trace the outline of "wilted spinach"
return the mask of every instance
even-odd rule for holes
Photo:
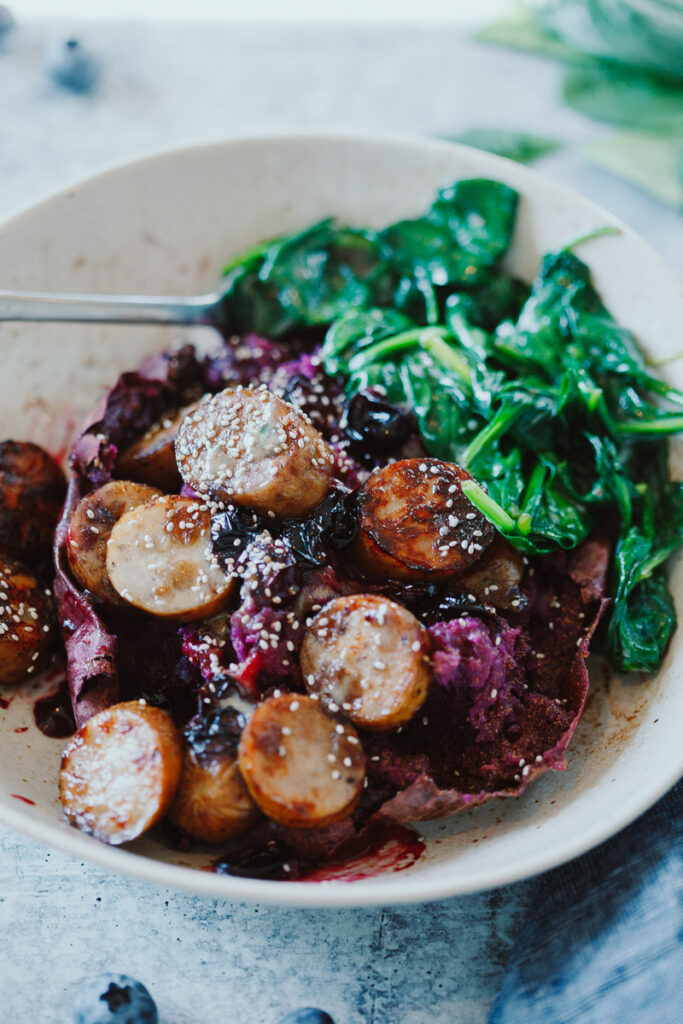
[[[544,255],[531,288],[513,279],[501,265],[512,236],[518,196],[507,185],[476,178],[442,189],[424,216],[399,222],[381,231],[341,227],[327,219],[300,233],[262,245],[226,268],[225,316],[231,330],[258,330],[275,337],[310,327],[327,327],[321,353],[326,372],[343,378],[348,395],[370,387],[380,388],[389,402],[409,405],[429,453],[464,465],[475,479],[465,485],[469,498],[513,545],[529,555],[573,548],[598,528],[615,539],[611,584],[614,603],[608,630],[611,660],[619,670],[652,670],[660,663],[676,621],[665,577],[665,561],[683,542],[683,488],[668,478],[668,435],[683,431],[683,394],[651,375],[633,335],[614,321],[591,283],[589,268],[567,248]]]

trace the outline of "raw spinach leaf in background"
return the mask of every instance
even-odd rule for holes
[[[563,98],[568,105],[591,119],[646,132],[683,132],[683,83],[669,81],[656,75],[606,62],[598,61],[594,63],[567,69],[563,83]]]
[[[523,8],[504,16],[477,30],[473,38],[480,41],[500,45],[557,59],[566,60],[581,59],[581,55],[572,47],[564,43],[558,38],[549,34],[538,27],[529,8]]]
[[[613,61],[632,68],[644,68],[662,75],[683,79],[683,7],[678,0],[545,0],[533,4],[530,14],[539,30],[585,54]]]
[[[639,11],[634,3],[626,3],[621,0],[546,0],[546,3],[523,4],[515,11],[494,21],[475,32],[475,39],[569,62],[589,62],[595,59],[607,59],[632,68],[642,68],[673,78],[683,79],[683,8],[674,0],[670,5],[665,1],[649,4],[649,11],[641,2]]]
[[[531,133],[509,131],[501,129],[481,129],[473,128],[458,134],[446,137],[448,141],[456,142],[472,146],[521,163],[530,163],[543,156],[556,151],[564,144],[556,139]]]
[[[683,210],[683,135],[657,135],[629,132],[621,132],[585,146],[581,149],[592,161],[643,188],[665,203]]]
[[[566,104],[593,120],[623,128],[630,132],[602,140],[582,149],[586,156],[601,166],[624,177],[666,203],[681,209],[683,146],[683,7],[661,3],[650,6],[647,10],[619,0],[556,0],[524,8],[485,27],[474,35],[477,40],[523,50],[563,61],[566,66],[562,89]],[[648,133],[648,139],[642,141],[629,133]]]

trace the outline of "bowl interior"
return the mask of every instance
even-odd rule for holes
[[[231,141],[163,154],[104,173],[51,198],[0,226],[0,279],[1,287],[111,293],[192,294],[213,289],[226,259],[255,242],[332,214],[351,222],[377,225],[422,211],[437,188],[459,177],[486,176],[508,181],[523,197],[509,265],[522,277],[531,279],[541,254],[614,219],[593,204],[512,163],[463,147],[418,140],[305,135]],[[501,884],[553,866],[604,839],[645,809],[680,776],[683,760],[677,727],[683,708],[683,690],[675,685],[683,663],[683,635],[678,633],[655,680],[610,679],[601,664],[594,664],[588,707],[570,747],[567,772],[546,774],[518,800],[504,800],[420,828],[428,841],[426,855],[411,869],[351,883],[281,883],[247,880],[187,869],[206,866],[211,855],[173,853],[151,836],[124,850],[107,848],[63,824],[56,792],[62,741],[43,738],[33,723],[33,702],[38,692],[54,686],[54,677],[0,696],[0,820],[42,840],[120,871],[214,895],[302,905],[341,905],[426,899]],[[144,355],[187,339],[175,329],[2,324],[0,328],[0,437],[34,440],[62,456],[82,416],[121,370],[134,368]],[[598,290],[619,321],[634,330],[649,353],[658,358],[676,352],[683,315],[683,283],[646,243],[626,229],[619,236],[598,238],[578,250],[591,267]],[[218,342],[212,331],[194,330],[191,340],[209,348]],[[672,577],[678,606],[683,595],[681,566]],[[680,385],[683,377],[674,362],[669,377]]]

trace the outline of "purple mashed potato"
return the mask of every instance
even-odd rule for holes
[[[606,542],[590,541],[557,561],[554,571],[535,583],[534,611],[527,613],[532,624],[527,632],[500,619],[495,625],[483,619],[466,617],[430,627],[434,646],[434,681],[421,713],[398,734],[372,737],[367,744],[370,777],[389,782],[400,792],[384,805],[382,813],[397,820],[422,820],[447,815],[497,796],[518,796],[535,777],[550,769],[565,769],[565,752],[584,709],[589,683],[585,660],[592,635],[606,603],[598,597],[603,593],[609,550]]]
[[[225,344],[217,356],[199,362],[191,346],[147,360],[137,373],[123,374],[97,409],[73,447],[68,495],[55,539],[55,588],[67,657],[70,690],[77,725],[119,700],[142,696],[169,708],[180,723],[191,716],[199,695],[223,695],[233,686],[254,701],[274,688],[301,690],[298,651],[307,617],[332,598],[352,592],[382,592],[424,616],[438,606],[428,587],[367,583],[342,563],[316,567],[302,564],[287,544],[265,531],[247,545],[238,564],[243,581],[237,607],[217,622],[182,627],[118,617],[98,607],[71,582],[64,547],[72,513],[83,494],[112,478],[118,453],[163,415],[205,392],[264,379],[274,391],[305,410],[335,451],[337,482],[354,488],[372,467],[356,461],[338,427],[343,395],[336,382],[324,377],[310,353],[251,335]],[[565,767],[565,751],[583,710],[589,685],[585,661],[591,636],[602,612],[608,544],[593,539],[574,551],[533,560],[523,582],[524,612],[497,614],[452,613],[451,620],[428,618],[433,646],[434,681],[421,712],[399,731],[360,734],[368,759],[368,785],[353,820],[303,836],[270,823],[257,825],[247,839],[255,843],[259,828],[299,849],[311,846],[329,851],[376,813],[398,820],[418,820],[443,816],[498,796],[517,796],[539,773]],[[393,458],[411,457],[424,451],[413,437]],[[143,655],[139,650],[140,628],[150,640]]]

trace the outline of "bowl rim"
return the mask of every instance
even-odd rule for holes
[[[63,823],[46,822],[31,812],[0,802],[0,823],[47,846],[140,881],[205,896],[254,903],[307,908],[341,908],[416,903],[489,890],[539,875],[571,860],[606,841],[645,812],[683,776],[683,747],[679,759],[653,779],[648,778],[630,802],[603,819],[599,815],[562,847],[528,854],[522,867],[513,862],[495,869],[471,870],[464,881],[454,873],[442,878],[436,875],[390,873],[355,882],[286,882],[242,878],[164,862],[127,849],[105,845]],[[500,156],[459,143],[412,134],[364,130],[283,130],[247,132],[154,148],[130,158],[117,159],[23,205],[0,220],[0,231],[12,227],[26,215],[39,214],[43,207],[82,188],[137,167],[177,159],[191,151],[194,155],[232,148],[316,141],[322,144],[381,146],[400,146],[435,155],[451,152],[475,153],[483,165],[481,174],[490,173],[495,177],[496,169],[514,167],[514,175],[532,184],[537,183],[561,202],[579,205],[603,224],[609,224],[644,248],[667,274],[677,273],[649,242],[603,206],[536,170]]]

